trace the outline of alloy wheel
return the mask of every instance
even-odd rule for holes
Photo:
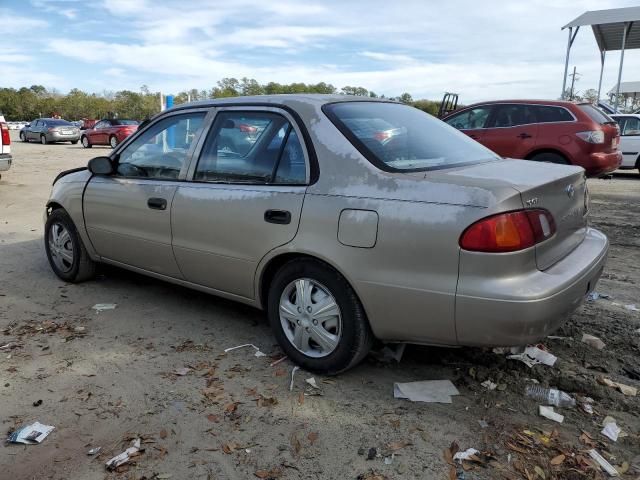
[[[115,149],[118,144],[117,138],[114,136],[112,136],[110,140],[110,145],[112,149]]]
[[[326,357],[336,349],[340,341],[342,330],[342,316],[335,298],[325,286],[314,280],[307,278],[301,278],[293,281],[287,285],[280,298],[279,307],[280,323],[288,341],[299,351],[307,356],[315,358]]]
[[[53,223],[49,229],[48,242],[51,258],[57,268],[64,273],[69,272],[73,266],[74,256],[74,251],[72,239],[66,227],[60,223]]]

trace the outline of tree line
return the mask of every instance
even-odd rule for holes
[[[48,91],[43,85],[32,85],[31,87],[13,88],[0,88],[0,111],[7,121],[28,121],[41,117],[50,117],[56,115],[68,120],[93,119],[104,118],[117,114],[119,118],[127,118],[141,120],[152,116],[160,111],[160,92],[151,92],[147,86],[143,85],[139,92],[124,90],[114,92],[90,93],[74,88],[65,95],[54,89]],[[298,83],[284,84],[273,82],[262,84],[253,79],[222,78],[212,89],[193,89],[180,92],[174,95],[174,105],[190,101],[246,95],[286,94],[297,93],[314,93],[355,95],[373,98],[390,98],[413,106],[435,115],[439,106],[438,102],[427,100],[414,100],[408,92],[395,97],[386,97],[362,87],[345,86],[339,89],[332,85],[324,82],[313,84]]]

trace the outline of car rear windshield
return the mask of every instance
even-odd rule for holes
[[[72,126],[74,125],[65,120],[47,120],[46,123],[47,125],[52,126]]]
[[[600,124],[611,123],[615,123],[613,119],[601,111],[590,104],[579,104],[578,107],[585,113],[594,121]]]
[[[324,105],[323,110],[335,125],[366,158],[381,169],[389,171],[419,171],[444,168],[499,159],[494,153],[450,126],[430,115],[414,107],[393,103],[361,101],[363,102],[343,102]]]
[[[135,120],[119,119],[113,119],[115,120],[111,120],[112,125],[137,125],[140,123],[139,122]]]

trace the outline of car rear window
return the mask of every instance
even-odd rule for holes
[[[590,104],[579,104],[578,107],[585,113],[594,121],[600,124],[610,123],[614,123],[613,119],[601,111]]]
[[[47,125],[54,126],[73,126],[71,123],[65,120],[47,120],[46,123]]]
[[[115,119],[111,120],[112,125],[137,125],[140,123],[139,122],[135,120],[118,119]]]
[[[444,168],[499,159],[494,153],[447,124],[416,108],[396,103],[374,102],[361,102],[343,102],[324,105],[323,111],[352,144],[370,161],[381,169],[389,171],[419,171]]]

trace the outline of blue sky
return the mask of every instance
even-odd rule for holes
[[[553,0],[501,1],[454,0],[448,1],[317,1],[235,0],[231,1],[99,0],[0,0],[0,29],[3,41],[0,51],[0,87],[16,87],[40,84],[65,92],[75,87],[94,92],[137,89],[145,83],[152,90],[172,93],[193,88],[211,88],[220,77],[247,77],[263,82],[330,82],[339,88],[346,85],[361,86],[391,97],[407,91],[415,98],[439,99],[444,91],[457,91],[464,103],[495,98],[556,98],[560,94],[567,34],[560,27],[587,10],[633,6],[634,2],[598,0],[571,1]],[[577,90],[597,87],[600,60],[591,30],[583,27],[576,39],[571,61],[582,75]],[[623,80],[640,80],[640,51],[626,52]],[[618,53],[608,55],[603,88],[605,92],[616,83]]]

